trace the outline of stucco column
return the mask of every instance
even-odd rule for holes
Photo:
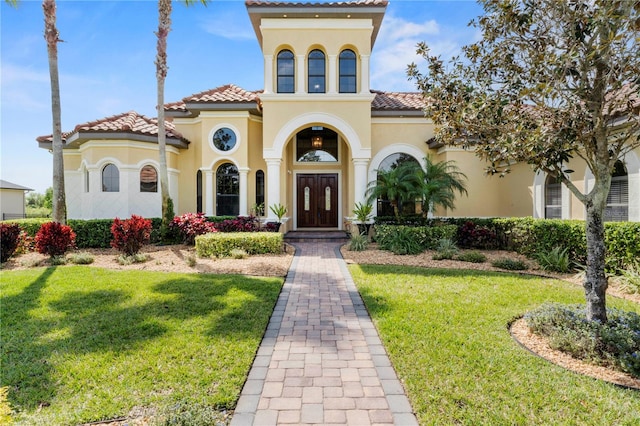
[[[280,159],[265,159],[267,166],[267,199],[265,205],[265,211],[268,215],[268,221],[276,221],[277,219],[269,207],[275,204],[281,203],[280,194],[280,168],[282,160]]]
[[[244,216],[248,216],[248,181],[247,176],[250,169],[246,167],[241,167],[243,168],[238,168],[239,176],[239,215]]]
[[[205,213],[208,216],[214,216],[214,197],[215,189],[213,183],[213,171],[209,170],[210,171],[205,171],[205,187],[203,193],[205,197],[206,202]]]
[[[363,203],[367,200],[365,195],[367,187],[367,170],[369,159],[355,158],[353,159],[354,169],[354,201],[357,203]],[[351,210],[351,207],[348,209]]]
[[[296,84],[295,93],[305,93],[305,55],[296,55]]]
[[[337,93],[337,81],[339,72],[336,65],[337,63],[337,55],[329,55],[328,79],[329,85],[329,89],[328,93],[333,94]]]
[[[273,55],[264,55],[264,93],[273,93]]]
[[[370,93],[369,81],[370,75],[370,67],[369,63],[370,55],[360,55],[361,63],[361,76],[360,80],[361,84],[361,88],[360,93],[366,94]]]

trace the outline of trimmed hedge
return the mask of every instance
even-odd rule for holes
[[[227,257],[231,255],[231,251],[235,249],[243,250],[248,254],[277,254],[282,253],[283,247],[283,236],[281,233],[265,232],[255,232],[251,233],[243,232],[233,232],[227,233],[218,232],[196,236],[195,243],[196,254],[201,257]]]
[[[410,233],[414,235],[416,241],[424,250],[429,249],[436,249],[440,240],[444,238],[455,239],[457,230],[456,226],[451,225],[433,226],[418,226],[396,225],[376,225],[375,230],[375,238],[381,248],[385,249],[391,244],[394,237],[400,233]]]

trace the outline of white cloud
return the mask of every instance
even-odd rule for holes
[[[411,22],[402,18],[391,16],[386,16],[376,41],[371,66],[371,86],[375,89],[390,91],[415,91],[416,87],[413,82],[408,81],[406,73],[407,66],[413,62],[420,64],[420,58],[416,53],[416,45],[424,40],[431,50],[431,54],[439,55],[445,60],[460,53],[461,46],[470,42],[474,41],[474,34],[464,30],[447,28],[434,20],[429,20],[421,23]]]
[[[228,39],[235,40],[254,40],[255,36],[251,26],[248,22],[246,15],[239,15],[233,11],[216,11],[216,12],[201,19],[200,26],[205,32]]]

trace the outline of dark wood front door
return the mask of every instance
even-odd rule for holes
[[[297,226],[302,228],[307,227],[329,227],[334,228],[338,226],[338,174],[297,174]]]

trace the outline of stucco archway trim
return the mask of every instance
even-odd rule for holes
[[[371,148],[363,148],[360,138],[356,131],[345,121],[339,117],[331,114],[319,112],[313,112],[300,115],[292,119],[283,126],[276,135],[272,148],[263,148],[263,155],[265,159],[281,159],[284,148],[288,140],[298,131],[303,128],[314,124],[331,126],[340,133],[345,141],[349,146],[351,150],[353,158],[371,158]]]
[[[398,143],[386,146],[379,151],[372,159],[369,166],[368,177],[369,182],[374,182],[377,178],[377,171],[379,168],[382,161],[390,155],[400,153],[410,155],[416,159],[424,168],[425,164],[425,159],[426,153],[421,150],[416,146],[403,143]]]

